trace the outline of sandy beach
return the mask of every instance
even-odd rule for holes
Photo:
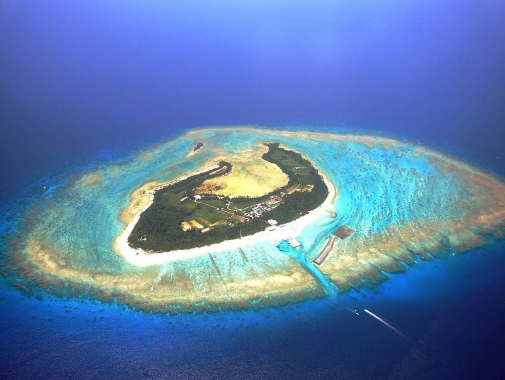
[[[330,215],[328,211],[332,209],[332,205],[337,198],[338,194],[336,187],[324,174],[320,173],[328,189],[328,195],[322,205],[298,219],[284,225],[278,227],[272,231],[262,231],[255,234],[238,239],[226,241],[219,243],[187,250],[179,250],[149,254],[141,249],[135,249],[130,247],[128,243],[128,238],[143,212],[150,207],[154,199],[154,192],[175,182],[175,181],[159,186],[149,193],[149,201],[133,218],[127,225],[120,235],[116,238],[114,247],[129,263],[139,266],[146,266],[159,264],[186,259],[206,254],[226,251],[260,242],[269,242],[276,244],[282,240],[296,238],[301,234],[305,227],[320,218]],[[199,171],[178,179],[180,181],[192,175],[201,173],[208,170],[208,168]]]
[[[187,259],[205,254],[228,251],[260,242],[270,242],[275,245],[281,240],[297,238],[308,225],[319,218],[330,215],[331,208],[338,196],[338,192],[334,185],[325,175],[320,172],[329,191],[328,197],[322,205],[299,219],[278,227],[272,231],[262,231],[252,235],[207,246],[185,250],[180,250],[150,254],[140,249],[133,249],[128,244],[128,238],[143,212],[152,204],[154,191],[187,177],[180,177],[166,184],[154,183],[147,183],[139,189],[149,188],[149,201],[145,197],[141,204],[141,208],[137,206],[125,221],[127,225],[123,231],[115,240],[115,248],[129,263],[139,266],[146,266]],[[378,144],[384,147],[390,147],[394,145],[401,147],[404,143],[385,137],[353,135],[353,134],[329,136],[325,133],[281,131],[275,131],[275,135],[295,136],[300,137],[300,133],[310,139],[331,139],[338,140],[351,138],[366,145]],[[435,162],[445,167],[451,166],[459,171],[469,170],[473,174],[481,172],[471,170],[469,165],[448,157],[436,151],[428,149],[422,146],[414,146],[414,153],[429,157]],[[481,181],[485,178],[491,182],[489,188],[502,188],[503,183],[487,173],[473,179]],[[189,135],[213,131],[217,133],[223,133],[231,128],[216,128],[212,127],[199,129],[188,132]],[[502,213],[488,211],[485,215],[487,219],[480,216],[477,221],[484,223],[491,219],[495,220],[503,217]],[[240,131],[266,133],[264,129],[252,127],[246,127]],[[198,172],[188,174],[188,176],[202,172],[210,168],[205,168]],[[302,154],[304,158],[310,161],[317,167],[309,158]],[[284,150],[290,148],[283,145]],[[132,204],[135,197],[132,194]]]
[[[92,288],[94,297],[105,302],[117,301],[140,310],[174,314],[240,308],[273,306],[325,295],[325,291],[318,279],[298,261],[276,249],[279,241],[295,239],[308,244],[315,225],[321,225],[322,231],[330,233],[331,212],[336,208],[336,198],[348,203],[334,185],[360,182],[360,177],[340,170],[322,172],[323,165],[316,165],[329,191],[324,203],[304,216],[272,231],[263,231],[243,238],[192,249],[155,253],[129,248],[128,238],[143,212],[153,203],[155,191],[197,173],[217,167],[218,159],[224,156],[244,161],[249,149],[234,151],[235,155],[210,139],[205,148],[212,158],[199,160],[200,164],[194,172],[178,172],[170,165],[160,169],[164,176],[174,173],[182,173],[170,181],[136,182],[127,205],[109,216],[117,218],[117,212],[124,223],[120,235],[108,237],[107,250],[113,242],[116,255],[98,263],[92,247],[88,247],[89,236],[72,235],[78,244],[62,249],[61,241],[52,242],[46,235],[53,228],[62,228],[83,217],[66,211],[87,201],[89,206],[122,176],[117,166],[90,171],[76,178],[62,195],[63,204],[51,203],[49,207],[32,208],[25,228],[27,239],[15,242],[16,255],[11,268],[18,271],[22,277],[58,294],[70,287],[77,292]],[[419,259],[428,260],[446,253],[444,243],[450,244],[452,256],[483,245],[490,234],[502,239],[505,222],[505,188],[502,180],[475,167],[419,145],[372,136],[348,135],[333,151],[351,155],[357,150],[356,160],[361,160],[360,148],[347,145],[362,145],[365,156],[370,145],[380,150],[380,146],[388,145],[393,154],[406,150],[415,163],[437,171],[435,177],[422,176],[412,181],[416,188],[434,195],[419,205],[431,213],[429,220],[419,213],[415,219],[387,226],[375,233],[355,234],[338,245],[338,250],[346,254],[331,254],[318,270],[341,291],[375,286],[388,278],[385,273],[400,273],[405,271],[405,265],[415,265]],[[373,202],[378,202],[377,208],[389,206],[388,199],[395,200],[393,207],[400,211],[402,207],[410,208],[409,199],[416,200],[420,192],[413,192],[408,199],[383,197],[377,192],[371,200],[361,197],[359,187],[354,195],[356,201],[371,206]],[[131,167],[148,167],[157,156],[148,151],[136,157]],[[87,216],[95,228],[109,222],[105,213],[100,219],[99,203],[94,212]],[[437,196],[440,181],[455,182],[454,191]],[[452,214],[448,216],[430,208],[434,199],[446,208],[451,206]],[[255,145],[272,140],[279,135],[272,132],[253,140]],[[376,178],[373,182],[382,183],[394,194],[396,187],[386,179]],[[404,170],[406,177],[415,166],[407,162]],[[317,136],[306,144],[312,148],[320,141]],[[334,154],[336,170],[344,164]],[[327,158],[315,153],[313,163]],[[341,139],[329,135],[326,140],[333,142]],[[205,137],[197,133],[195,141],[202,141]],[[225,136],[215,136],[216,141],[226,141]],[[305,159],[307,150],[298,149]],[[352,205],[348,211],[351,216],[355,214]],[[354,169],[358,170],[364,165],[360,162]],[[343,209],[339,217],[347,218]],[[96,174],[100,174],[103,181],[98,181]],[[400,164],[403,156],[396,156]],[[378,159],[377,164],[387,165]],[[81,225],[91,225],[87,220]]]

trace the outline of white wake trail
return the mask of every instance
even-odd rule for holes
[[[376,315],[370,311],[366,309],[363,310],[370,315],[375,318],[389,328],[398,335],[402,338],[406,340],[408,342],[412,344],[411,340],[404,334],[396,328],[383,319]]]

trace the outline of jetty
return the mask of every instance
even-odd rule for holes
[[[327,258],[331,252],[335,242],[335,237],[330,237],[327,242],[325,246],[318,256],[313,262],[318,265],[322,265]]]
[[[327,208],[323,208],[324,211],[328,212],[331,216],[332,218],[336,218],[337,217],[337,213],[336,212],[332,210]]]

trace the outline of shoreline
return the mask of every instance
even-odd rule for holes
[[[227,133],[231,131],[235,133],[258,133],[274,136],[279,136],[300,138],[300,136],[317,141],[335,140],[340,141],[352,139],[369,146],[374,144],[378,144],[384,147],[388,147],[399,144],[403,146],[407,146],[413,150],[421,149],[423,155],[432,155],[449,162],[456,163],[462,168],[471,169],[471,171],[484,174],[494,180],[500,182],[505,183],[505,178],[486,167],[481,167],[478,162],[468,161],[464,158],[438,148],[434,148],[422,141],[408,140],[404,140],[394,135],[381,134],[376,131],[358,131],[354,132],[344,131],[325,131],[305,129],[295,126],[287,126],[274,129],[260,125],[210,125],[194,128],[182,132],[180,136],[191,135],[208,132],[217,133]]]
[[[138,250],[128,247],[128,227],[134,228],[135,219],[153,203],[153,191],[181,180],[216,163],[216,159],[209,159],[192,173],[182,174],[169,181],[153,181],[143,183],[129,194],[129,203],[115,213],[125,221],[109,241],[108,246],[114,245],[114,259],[125,265],[126,270],[117,272],[83,268],[73,264],[72,258],[66,259],[67,252],[53,247],[47,239],[43,229],[32,229],[39,224],[36,215],[49,227],[50,220],[32,210],[25,236],[13,245],[12,269],[19,269],[20,276],[55,294],[65,294],[65,289],[92,289],[90,297],[106,302],[118,302],[140,310],[174,314],[232,309],[257,308],[295,302],[325,295],[318,283],[297,261],[279,252],[273,244],[265,250],[255,246],[255,242],[275,243],[301,234],[312,223],[323,224],[331,219],[327,209],[335,209],[333,203],[338,194],[338,186],[347,186],[345,177],[328,177],[318,170],[330,192],[323,203],[302,217],[292,221],[274,231],[263,231],[245,237],[198,248],[150,254],[137,254]],[[449,254],[454,255],[485,244],[488,234],[500,239],[505,235],[505,184],[502,179],[472,165],[423,146],[396,141],[389,149],[411,148],[412,157],[419,157],[438,172],[436,179],[455,177],[462,189],[472,196],[468,202],[461,201],[465,214],[457,219],[446,218],[433,220],[415,219],[368,236],[358,235],[341,243],[346,255],[332,255],[319,270],[342,292],[372,287],[386,280],[389,273],[404,273],[406,266],[415,265],[419,259],[428,260]],[[123,236],[128,253],[120,251],[119,231]],[[47,209],[64,212],[65,205],[55,205]],[[367,140],[382,146],[383,141],[375,141],[372,136]],[[71,186],[81,186],[86,191],[87,184],[79,183]],[[444,244],[449,245],[453,251],[447,251]],[[245,252],[238,252],[237,247],[243,247]],[[180,261],[194,256],[198,259]],[[304,159],[306,150],[300,149]],[[265,261],[272,265],[265,268]]]
[[[206,246],[183,250],[178,250],[148,254],[143,250],[130,247],[128,243],[128,238],[140,218],[141,214],[151,206],[154,200],[154,193],[149,192],[149,202],[136,214],[114,241],[114,250],[119,253],[131,264],[138,266],[147,266],[160,264],[187,259],[211,253],[227,251],[260,242],[273,242],[278,243],[279,241],[298,237],[309,224],[322,217],[329,215],[328,211],[331,207],[338,197],[338,191],[333,183],[319,169],[318,171],[328,189],[328,196],[322,204],[307,214],[290,222],[278,227],[272,231],[261,231],[254,234],[238,239],[229,240]],[[204,172],[209,169],[203,169],[172,181],[156,188],[157,190],[183,180],[190,176]],[[315,166],[313,162],[309,160]]]

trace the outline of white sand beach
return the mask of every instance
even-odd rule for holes
[[[153,193],[150,194],[150,201],[142,210],[135,215],[133,219],[125,228],[115,241],[115,249],[130,263],[137,266],[146,266],[187,259],[206,254],[226,251],[260,242],[269,242],[276,244],[282,240],[295,238],[301,234],[305,227],[321,217],[328,216],[334,202],[337,198],[338,194],[336,187],[324,174],[320,173],[328,189],[328,195],[323,204],[300,218],[284,225],[278,227],[271,231],[262,231],[252,235],[211,245],[185,250],[179,250],[149,254],[141,249],[135,249],[130,247],[128,243],[128,238],[143,212],[150,207],[154,199]],[[192,173],[185,177],[179,178],[179,181],[184,179],[192,175],[206,171],[208,168],[195,173]],[[170,185],[159,186],[158,189]]]

